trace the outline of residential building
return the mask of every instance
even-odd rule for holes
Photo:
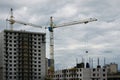
[[[46,75],[46,70],[45,66],[46,62],[45,56],[46,58],[45,45],[46,45],[45,40],[46,40],[45,38],[46,34],[44,33],[31,32],[23,31],[5,30],[0,33],[0,80],[44,80]]]

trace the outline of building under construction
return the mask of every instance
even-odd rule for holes
[[[67,69],[59,70],[55,71],[54,74],[54,75],[52,80],[107,80],[107,68],[102,67],[99,65],[95,68],[90,67],[90,64],[88,63],[87,62],[85,67],[85,63],[82,62],[82,63],[77,64],[75,67]],[[50,77],[52,76],[48,74],[48,77]]]
[[[45,61],[45,44],[45,33],[38,33],[22,31],[5,30],[0,33],[0,80],[44,80],[45,78],[46,71]]]

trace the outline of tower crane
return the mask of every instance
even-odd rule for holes
[[[53,20],[52,16],[51,18],[50,16],[50,27],[47,27],[49,31],[50,37],[50,72],[52,76],[54,73],[54,28],[58,28],[68,26],[79,24],[85,24],[90,22],[97,21],[97,19],[95,18],[90,18],[82,20],[76,21],[74,21],[70,22],[57,25],[54,25]],[[12,25],[15,23],[17,23],[25,25],[29,25],[34,27],[43,28],[42,26],[34,25],[36,24],[27,23],[19,21],[13,19],[13,12],[12,11],[14,10],[11,9],[11,14],[10,19],[7,19],[7,21],[9,21],[11,25],[11,26],[11,30],[13,26]],[[45,27],[45,29],[46,29],[46,28]]]
[[[14,18],[13,13],[13,9],[11,7],[11,13],[10,11],[11,14],[10,19],[6,19],[6,21],[9,21],[11,25],[11,30],[13,30],[13,24],[16,23],[22,24],[25,25],[33,26],[39,28],[44,28],[41,26],[30,23],[27,23],[13,19]]]
[[[50,27],[48,27],[50,34],[50,60],[51,58],[50,65],[50,69],[53,73],[54,71],[54,28],[58,28],[68,26],[79,24],[84,24],[82,23],[86,24],[90,22],[97,21],[97,19],[95,18],[90,18],[82,20],[76,21],[74,21],[70,22],[57,25],[55,25],[53,24],[53,20],[51,16],[50,19]]]

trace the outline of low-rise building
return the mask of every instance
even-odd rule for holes
[[[92,68],[88,67],[84,68],[84,64],[83,66],[79,67],[76,66],[76,67],[68,69],[58,70],[54,72],[54,75],[52,80],[107,80],[107,70],[108,69],[99,67],[95,68]],[[50,75],[47,76],[50,78],[52,78],[52,76]]]

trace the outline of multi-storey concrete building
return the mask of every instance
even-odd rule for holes
[[[81,67],[76,67],[68,69],[60,70],[55,71],[53,78],[53,80],[107,80],[107,69],[106,68],[96,67],[98,68],[94,68],[86,67],[85,69],[84,65],[81,65]],[[52,75],[48,75],[49,79],[51,76]]]
[[[46,57],[45,52],[45,35],[47,34],[43,33],[30,32],[22,31],[17,31],[5,30],[0,33],[0,80],[44,80],[45,78],[46,71],[45,64],[46,62],[45,55]]]

